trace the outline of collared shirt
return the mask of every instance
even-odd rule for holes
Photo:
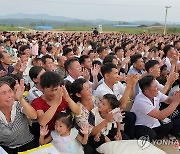
[[[38,89],[37,89],[35,86],[31,88],[28,93],[28,98],[30,104],[34,99],[41,97],[43,94],[43,92]]]
[[[72,83],[76,80],[74,79],[69,75],[63,80],[67,80],[71,82]],[[93,84],[93,83],[89,81],[88,81],[91,87]],[[83,76],[79,76],[78,79],[81,78],[83,78]]]
[[[108,87],[104,81],[103,82],[103,83],[98,86],[96,90],[95,95],[96,96],[100,99],[98,100],[101,100],[105,94],[114,94],[116,96],[117,100],[120,100],[122,96],[123,95],[125,90],[125,86],[120,82],[118,80],[118,83],[113,85],[113,90]]]
[[[140,71],[135,68],[132,66],[131,66],[128,72],[128,74],[132,75],[133,74],[137,73],[141,75],[145,73],[144,72],[143,70]]]
[[[156,108],[159,109],[160,107],[160,102],[164,102],[168,97],[159,91],[157,97],[154,97],[154,105],[150,100],[150,99],[146,97],[143,93],[138,94],[135,99],[132,107],[131,112],[134,112],[136,115],[136,120],[135,125],[143,125],[148,127],[153,128],[160,126],[160,124],[159,120],[155,118],[148,115],[150,112]]]
[[[6,71],[4,67],[3,67],[1,63],[0,64],[0,72],[2,69],[5,73],[6,74],[10,74],[14,71],[14,67],[11,65],[8,66],[8,72]]]

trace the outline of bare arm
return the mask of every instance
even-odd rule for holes
[[[147,114],[150,116],[160,120],[164,120],[166,118],[172,113],[173,113],[173,112],[179,104],[179,102],[174,102],[172,103],[166,108],[162,110],[161,111],[156,108],[154,109],[149,113]]]
[[[63,92],[63,96],[68,103],[69,108],[71,109],[74,114],[79,115],[80,113],[80,106],[71,99],[65,87],[66,86],[62,86]]]
[[[47,125],[47,124],[53,117],[58,107],[58,105],[54,104],[45,112],[42,110],[37,110],[38,118],[37,119],[40,125],[43,126]]]

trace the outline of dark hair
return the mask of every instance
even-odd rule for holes
[[[114,109],[119,107],[119,102],[116,97],[115,95],[111,94],[107,94],[103,96],[103,99],[106,99],[109,103],[111,107],[111,109]]]
[[[49,52],[53,49],[52,46],[48,46],[47,45],[46,50]]]
[[[34,62],[38,62],[39,61],[44,62],[41,60],[43,59],[39,57],[35,57],[32,61],[32,64],[34,64]]]
[[[23,50],[29,49],[31,48],[27,45],[23,45],[20,47],[20,51],[21,53],[25,51]]]
[[[93,66],[96,65],[96,64],[101,66],[103,64],[98,60],[94,60],[92,63]]]
[[[41,75],[40,80],[40,85],[44,90],[44,88],[48,88],[53,87],[53,88],[58,86],[62,84],[62,80],[60,76],[60,75],[55,72],[51,71],[47,71]]]
[[[44,69],[40,66],[35,66],[31,68],[29,72],[29,75],[32,81],[33,81],[33,78],[37,78],[38,74]]]
[[[83,78],[78,78],[80,79],[77,79],[72,83],[71,88],[72,90],[73,88],[72,93],[72,97],[75,102],[77,102],[81,99],[75,95],[77,94],[75,93],[80,93],[83,89],[83,84],[87,82],[88,81]]]
[[[54,59],[48,54],[47,54],[45,55],[41,58],[43,63],[45,64],[46,63],[46,59],[50,58],[48,59],[52,59],[53,63],[54,61]]]
[[[67,113],[63,112],[59,112],[61,113],[58,113],[56,117],[56,121],[59,120],[66,125],[69,129],[69,130],[74,127],[75,123],[75,119],[74,118],[70,112],[65,112]]]
[[[167,69],[167,65],[165,63],[164,65],[160,67],[160,68],[161,73],[164,69]]]
[[[101,68],[101,72],[103,76],[103,78],[106,73],[110,73],[112,71],[112,67],[113,68],[117,69],[117,66],[114,64],[109,62],[104,64],[103,64]]]
[[[6,51],[2,51],[1,53],[0,51],[0,60],[5,57],[4,56],[3,54],[8,53]]]
[[[148,73],[149,71],[149,69],[153,67],[157,64],[158,64],[160,63],[156,60],[150,60],[146,63],[145,64],[145,68]]]
[[[4,76],[0,78],[0,82],[3,82],[8,83],[8,84],[13,91],[14,89],[15,84],[16,86],[16,81],[13,77],[9,76]]]
[[[133,56],[132,54],[130,61],[131,59],[131,65],[132,65],[136,62],[137,62],[138,59],[142,58],[142,55],[140,54],[134,54]]]
[[[79,49],[77,46],[74,46],[72,49],[74,53]]]
[[[171,45],[166,45],[163,50],[164,51],[164,55],[166,58],[168,51],[172,48],[174,47]]]
[[[97,48],[97,53],[99,54],[103,52],[104,49],[105,51],[106,47],[101,46]]]
[[[104,64],[110,62],[112,63],[114,58],[115,59],[117,60],[117,58],[113,55],[108,55],[104,58],[103,63]]]
[[[154,76],[150,75],[146,75],[148,76],[145,76],[137,82],[139,82],[139,86],[141,89],[143,93],[147,88],[149,88],[150,87],[154,79],[155,79]]]
[[[87,59],[90,57],[87,55],[82,55],[79,59],[79,63],[82,64],[84,64],[86,58]]]
[[[118,46],[116,47],[115,48],[115,52],[117,55],[117,52],[121,50],[121,49],[124,49],[122,47]],[[123,51],[124,51],[125,50],[123,50]]]
[[[178,41],[177,39],[175,42],[174,40],[174,46],[179,43],[180,43],[179,39]]]
[[[65,61],[64,66],[66,71],[68,72],[68,70],[70,66],[73,62],[78,61],[79,63],[79,60],[78,59],[74,57],[75,58],[71,58]]]
[[[7,42],[11,40],[8,38],[7,37],[4,41],[5,44]]]
[[[70,48],[65,48],[63,51],[63,56],[64,56],[71,52],[73,50]]]

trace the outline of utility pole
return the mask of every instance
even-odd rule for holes
[[[168,8],[171,8],[171,6],[165,6],[166,10],[165,17],[165,21],[164,32],[164,36],[166,33],[166,28],[167,16]]]

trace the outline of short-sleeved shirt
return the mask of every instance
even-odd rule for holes
[[[33,140],[33,136],[30,132],[29,127],[29,122],[27,116],[22,112],[22,108],[21,104],[17,101],[15,101],[12,107],[11,114],[11,121],[9,122],[8,123],[3,113],[0,110],[0,145],[7,146],[10,148],[14,148],[22,146],[32,141]]]
[[[112,90],[108,87],[104,81],[103,82],[103,83],[98,86],[96,90],[95,95],[96,96],[100,99],[98,100],[101,100],[105,94],[114,94],[116,96],[117,100],[120,100],[125,90],[125,86],[120,82],[117,82],[119,83],[113,85],[113,90]]]
[[[168,97],[159,91],[157,97],[154,97],[154,105],[150,100],[150,99],[146,97],[143,93],[138,94],[135,99],[132,107],[131,112],[134,112],[136,115],[136,120],[135,125],[143,125],[152,128],[160,126],[159,120],[155,118],[148,115],[148,113],[149,113],[156,108],[159,109],[160,107],[160,102],[164,102]]]
[[[38,98],[43,95],[43,92],[38,89],[34,86],[34,87],[31,88],[28,93],[28,100],[30,104],[34,99]]]
[[[10,74],[14,71],[14,67],[11,65],[8,66],[8,72],[5,70],[1,63],[0,64],[0,72],[2,69],[5,73],[6,74]]]
[[[100,116],[99,112],[98,107],[96,107],[92,109],[92,111],[95,116],[95,126],[99,125],[103,120],[104,122],[104,119]],[[101,131],[102,134],[104,135],[108,135],[110,130],[112,129],[112,123],[108,123]]]
[[[79,144],[76,139],[78,135],[78,130],[74,128],[72,128],[70,132],[70,135],[68,136],[63,137],[59,135],[56,131],[52,131],[51,134],[52,139],[53,139],[52,143],[59,152],[65,154],[82,154],[84,153],[81,144],[80,146],[80,142]]]
[[[54,115],[51,120],[47,123],[49,131],[54,130],[55,120],[56,115],[60,112],[63,111],[64,111],[68,108],[68,104],[65,100],[64,98],[63,98],[61,103],[57,109]],[[31,103],[33,104],[31,104],[33,108],[37,111],[39,110],[43,110],[45,113],[51,106],[43,99],[41,98],[43,97],[40,97],[36,99]]]

